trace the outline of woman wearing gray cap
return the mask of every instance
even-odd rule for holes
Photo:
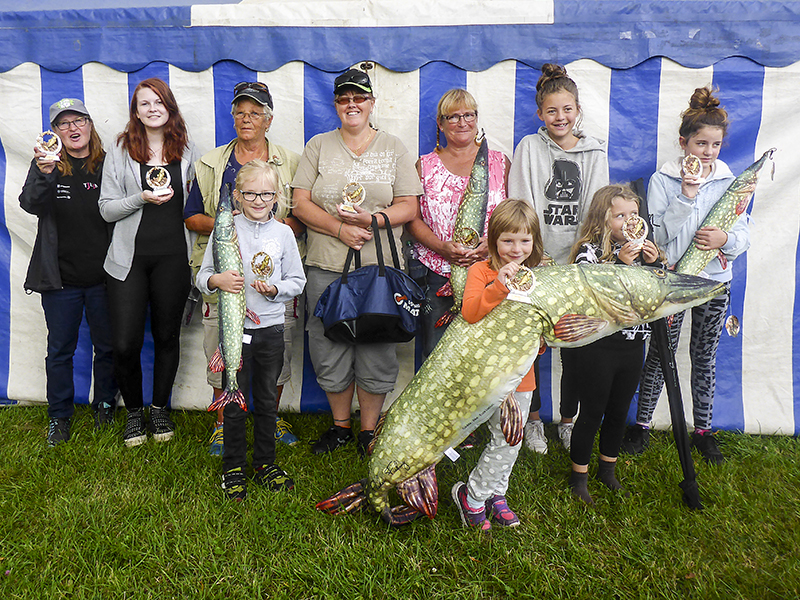
[[[266,137],[273,120],[273,100],[266,84],[259,82],[242,82],[235,85],[231,111],[237,137],[227,144],[219,147],[204,155],[196,164],[196,179],[184,209],[185,227],[199,234],[193,246],[190,263],[195,277],[200,268],[212,228],[221,190],[227,183],[234,189],[236,176],[243,165],[252,160],[258,159],[274,165],[278,173],[279,183],[287,197],[291,197],[289,187],[298,165],[299,155],[273,143]],[[204,350],[208,361],[219,345],[219,336],[216,295],[203,296]],[[294,301],[290,301],[286,316],[284,367],[278,380],[279,394],[291,376],[291,333],[295,322]],[[217,412],[217,422],[211,438],[209,452],[217,456],[223,451],[223,412],[220,408]],[[276,427],[276,438],[287,443],[296,443],[297,439],[291,432],[288,423],[279,418]],[[275,217],[290,226],[298,236],[305,231],[305,226],[296,219],[289,216],[287,211],[280,211]],[[222,374],[207,369],[207,382],[212,387],[215,398],[222,392]]]
[[[342,127],[313,137],[306,145],[293,184],[294,214],[309,227],[306,263],[308,270],[307,288],[309,349],[319,385],[326,393],[333,415],[333,426],[312,445],[312,452],[319,454],[329,452],[353,440],[350,424],[351,404],[355,391],[361,408],[361,431],[358,436],[358,449],[363,454],[372,437],[386,394],[394,388],[399,369],[395,344],[350,345],[333,342],[325,337],[321,320],[313,315],[314,307],[325,288],[341,274],[349,247],[361,251],[362,266],[378,264],[371,226],[373,213],[385,212],[393,227],[395,239],[399,241],[403,225],[415,216],[422,187],[414,166],[414,159],[397,137],[373,128],[369,119],[376,103],[371,82],[366,73],[352,69],[335,79],[333,92],[336,111]],[[342,208],[343,191],[350,184],[360,184],[365,192],[363,203],[348,210]],[[384,258],[391,265],[390,247],[383,243]],[[376,214],[378,227],[385,227],[384,217]]]
[[[73,363],[82,318],[85,312],[94,349],[93,373],[94,383],[93,407],[97,429],[106,425],[113,419],[117,389],[113,375],[113,361],[107,297],[103,265],[110,239],[110,226],[102,219],[98,207],[101,174],[105,153],[88,111],[81,100],[65,98],[50,106],[50,122],[62,144],[59,161],[48,160],[43,151],[37,148],[19,199],[22,209],[38,217],[38,230],[24,286],[27,292],[39,291],[48,329],[46,367],[48,412],[50,419],[47,440],[50,447],[69,440],[74,396]]]

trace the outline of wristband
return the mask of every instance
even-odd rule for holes
[[[340,235],[342,227],[344,223],[342,222],[341,221],[339,229],[337,233],[337,240],[341,241],[340,239]]]

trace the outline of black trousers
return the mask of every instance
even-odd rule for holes
[[[247,401],[252,391],[252,407],[254,435],[252,463],[254,467],[273,464],[275,460],[275,430],[277,414],[277,382],[283,366],[284,341],[283,336],[284,324],[256,329],[245,329],[244,336],[250,336],[249,343],[244,343],[242,353],[242,368],[238,374],[239,387]],[[224,407],[224,439],[223,470],[227,471],[239,467],[244,470],[247,463],[246,419],[247,413],[235,403],[230,403]],[[227,385],[227,381],[223,378],[223,385]]]

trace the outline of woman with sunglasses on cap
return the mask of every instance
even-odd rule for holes
[[[242,166],[253,160],[261,160],[275,167],[278,174],[279,185],[286,198],[290,197],[290,185],[300,159],[299,155],[272,142],[267,137],[273,118],[273,100],[267,85],[261,82],[240,82],[234,88],[231,111],[237,138],[205,154],[196,164],[196,177],[184,209],[185,226],[198,234],[192,249],[190,263],[195,277],[199,271],[213,226],[221,190],[228,184],[234,188],[237,175]],[[219,335],[216,294],[203,296],[204,350],[208,361],[219,345]],[[284,367],[278,380],[278,401],[283,388],[291,376],[292,331],[296,320],[294,300],[287,301],[284,336]],[[223,453],[223,410],[218,409],[216,424],[210,440],[209,452],[215,456]],[[292,227],[296,236],[305,232],[305,226],[289,214],[289,210],[282,203],[276,216],[278,220]],[[276,426],[276,439],[292,445],[298,441],[285,420],[278,418]],[[222,374],[207,369],[207,382],[212,387],[215,399],[222,393]]]
[[[92,407],[94,411],[96,429],[108,425],[113,419],[117,389],[113,374],[112,346],[103,262],[109,245],[111,228],[102,218],[97,206],[102,169],[105,153],[88,111],[81,100],[65,98],[50,106],[50,123],[63,146],[57,161],[49,160],[37,146],[19,201],[23,210],[38,217],[38,229],[24,286],[27,292],[39,291],[48,331],[45,367],[49,422],[47,441],[50,447],[69,440],[74,396],[73,357],[77,346],[80,326],[85,312],[94,351],[93,370],[94,387]]]
[[[361,251],[362,265],[378,264],[371,226],[373,213],[385,212],[391,222],[396,240],[400,239],[402,228],[417,213],[417,196],[423,191],[413,165],[414,160],[397,137],[373,128],[369,121],[376,102],[371,82],[366,73],[352,69],[334,79],[334,100],[341,127],[314,137],[306,145],[293,182],[294,214],[308,226],[308,241],[306,261],[308,272],[307,292],[309,349],[319,385],[326,393],[333,415],[333,426],[313,444],[312,451],[317,454],[329,452],[353,440],[350,421],[353,393],[357,394],[361,412],[361,431],[358,436],[358,450],[363,455],[371,439],[386,396],[394,387],[399,369],[395,344],[346,345],[333,342],[325,337],[321,320],[311,315],[321,294],[331,282],[340,277],[349,247]],[[360,184],[365,192],[362,203],[349,210],[342,208],[344,188],[351,184]],[[391,264],[391,249],[383,243],[384,258]],[[386,227],[383,216],[376,215],[378,227]]]
[[[141,357],[148,306],[154,345],[153,387],[150,427],[155,441],[168,441],[175,432],[167,406],[178,367],[180,355],[179,337],[183,310],[191,285],[191,274],[187,258],[190,245],[189,233],[183,225],[183,208],[190,184],[194,177],[194,164],[200,157],[195,145],[189,140],[186,126],[172,92],[165,82],[156,77],[141,81],[134,90],[129,109],[129,122],[108,153],[104,166],[99,205],[104,220],[115,224],[105,264],[113,332],[115,373],[128,413],[123,442],[130,447],[145,443],[147,436],[144,420]]]

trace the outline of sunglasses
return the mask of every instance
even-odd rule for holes
[[[346,106],[352,102],[356,104],[361,104],[368,100],[372,100],[372,96],[362,95],[354,95],[352,96],[338,96],[334,99],[336,103],[341,106]]]
[[[269,93],[268,87],[264,83],[258,82],[241,82],[236,84],[234,88],[234,94],[238,94],[244,91],[257,91]]]

